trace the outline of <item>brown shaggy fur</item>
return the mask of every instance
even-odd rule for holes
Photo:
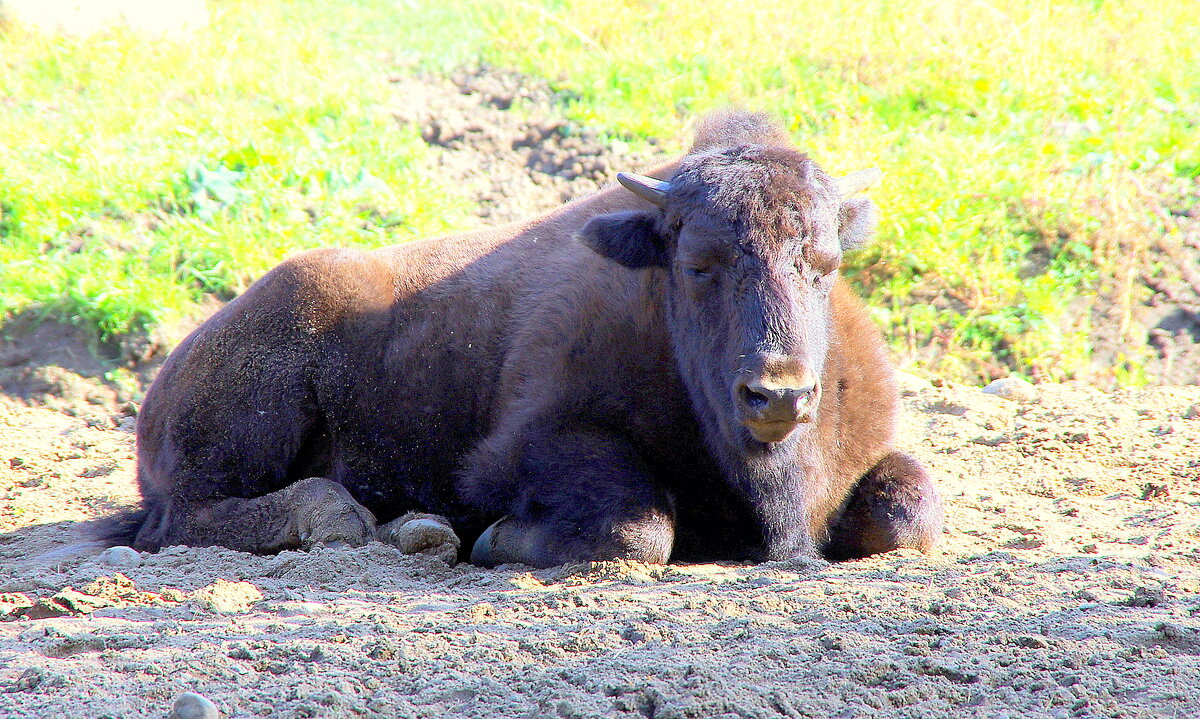
[[[897,404],[893,373],[879,337],[853,293],[832,273],[842,251],[863,242],[872,207],[864,200],[839,201],[829,176],[789,147],[782,132],[762,116],[730,111],[704,120],[690,156],[651,173],[673,181],[671,201],[661,210],[616,186],[519,225],[371,251],[320,249],[286,260],[207,321],[174,351],[147,395],[138,422],[139,482],[146,507],[132,539],[136,548],[216,544],[260,553],[333,542],[359,544],[375,537],[375,524],[416,510],[446,516],[469,547],[490,523],[507,516],[481,543],[484,563],[513,559],[540,566],[581,559],[758,559],[820,554],[841,559],[906,546],[930,547],[941,530],[940,500],[918,463],[892,451]],[[731,382],[803,368],[819,375],[819,404],[785,440],[762,443],[746,432]],[[681,251],[742,253],[725,268],[720,291],[701,290],[681,264]]]

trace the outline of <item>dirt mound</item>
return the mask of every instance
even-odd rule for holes
[[[58,412],[0,401],[0,616],[0,714],[28,716],[163,716],[181,692],[207,695],[228,716],[603,716],[1162,717],[1191,715],[1200,698],[1200,386],[1117,393],[1042,384],[1020,404],[962,386],[929,387],[907,377],[902,446],[928,463],[947,501],[948,527],[942,546],[930,557],[904,552],[835,565],[809,560],[758,565],[646,565],[618,561],[547,569],[450,567],[433,557],[404,555],[389,544],[256,556],[219,548],[170,548],[120,563],[77,546],[82,520],[134,502],[132,440],[128,428],[106,429]]]
[[[426,75],[395,77],[397,100],[392,112],[398,123],[415,125],[426,142],[441,149],[429,170],[460,184],[477,205],[479,216],[485,224],[500,224],[533,216],[575,198],[596,191],[604,183],[613,181],[617,171],[642,167],[656,160],[656,156],[631,152],[623,142],[601,137],[594,128],[581,127],[564,119],[561,112],[562,99],[544,81],[482,65],[458,70],[446,78]]]
[[[136,387],[124,386],[105,378],[113,369],[121,365],[119,348],[101,345],[93,336],[80,328],[55,322],[42,322],[31,313],[17,317],[4,326],[0,341],[0,391],[11,397],[76,414],[94,416],[118,412],[121,405],[133,399]]]

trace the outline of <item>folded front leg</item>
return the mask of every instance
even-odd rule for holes
[[[506,516],[487,529],[475,543],[470,561],[483,567],[512,562],[542,567],[574,562],[625,559],[654,563],[668,562],[674,541],[674,505],[671,496],[656,483],[631,443],[615,433],[592,427],[526,430],[510,468],[513,491],[500,509]],[[484,468],[468,480],[488,481]]]
[[[861,478],[838,519],[833,523],[824,553],[827,558],[835,561],[863,557],[903,547],[929,551],[941,537],[944,522],[942,501],[927,472],[915,458],[901,452],[891,452]]]

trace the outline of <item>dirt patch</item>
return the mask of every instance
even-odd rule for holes
[[[7,323],[0,334],[0,391],[12,398],[82,416],[101,417],[118,413],[140,394],[142,383],[138,374],[126,369],[139,364],[128,357],[117,344],[101,344],[92,333],[68,324],[41,320],[33,313],[26,313]]]
[[[18,315],[0,327],[0,396],[29,405],[49,407],[111,428],[135,415],[144,393],[172,348],[222,303],[214,301],[197,306],[195,313],[172,324],[156,328],[153,333],[137,333],[103,343],[94,332],[67,323],[43,319],[32,311]]]
[[[560,111],[565,98],[554,92],[546,82],[516,73],[483,66],[458,69],[447,78],[426,75],[393,77],[398,99],[392,111],[398,123],[415,125],[426,142],[441,149],[429,170],[455,181],[477,204],[477,213],[485,224],[500,224],[529,217],[595,191],[605,183],[614,181],[617,171],[643,167],[658,160],[659,154],[632,152],[621,140],[601,137],[595,129],[568,122]]]
[[[1200,386],[1115,393],[1044,384],[1027,403],[1005,400],[969,387],[924,387],[907,381],[902,445],[930,466],[947,501],[948,528],[941,548],[930,557],[904,552],[836,565],[804,560],[751,566],[606,563],[548,569],[448,567],[434,557],[405,555],[385,544],[262,557],[221,549],[170,548],[115,567],[95,552],[81,556],[63,548],[80,537],[76,522],[134,500],[130,427],[107,429],[58,412],[0,400],[0,608],[11,620],[0,622],[0,714],[31,716],[164,716],[179,693],[192,690],[210,698],[227,717],[373,716],[884,717],[1002,716],[1061,717],[1162,717],[1191,715],[1200,699]],[[41,602],[48,619],[20,618]]]
[[[1161,181],[1150,190],[1137,185],[1141,202],[1148,205],[1160,226],[1127,226],[1100,239],[1102,254],[1109,256],[1110,274],[1102,281],[1097,300],[1092,306],[1092,344],[1100,378],[1112,379],[1102,369],[1116,367],[1131,359],[1141,362],[1151,384],[1192,384],[1200,382],[1200,178],[1193,180]]]

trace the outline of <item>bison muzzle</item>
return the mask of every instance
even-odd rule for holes
[[[579,560],[765,560],[803,556],[845,559],[905,546],[929,549],[942,531],[941,502],[921,464],[894,449],[898,400],[893,371],[878,332],[838,273],[843,253],[863,245],[873,229],[874,207],[857,194],[878,175],[870,170],[836,180],[789,145],[783,132],[760,115],[732,112],[706,118],[687,157],[643,175],[622,174],[616,185],[534,220],[497,229],[371,251],[317,249],[283,262],[210,318],[174,350],[148,392],[138,420],[138,478],[145,505],[128,538],[141,550],[174,544],[221,545],[256,553],[399,536],[376,525],[403,516],[444,517],[479,565],[515,562],[544,566]]]

